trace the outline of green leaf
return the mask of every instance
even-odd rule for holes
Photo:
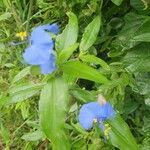
[[[130,0],[130,5],[135,9],[140,12],[141,12],[145,14],[146,11],[146,15],[148,13],[149,15],[150,5],[149,0]]]
[[[11,63],[7,63],[3,66],[9,68],[15,67],[15,65]]]
[[[1,15],[0,16],[0,21],[6,20],[11,17],[11,13],[7,12],[6,12]]]
[[[129,50],[125,56],[124,55],[123,62],[124,64],[128,70],[134,73],[137,72],[146,72],[150,71],[150,51],[149,46],[150,48],[150,43],[142,43]]]
[[[1,138],[2,138],[4,143],[8,146],[10,141],[9,137],[10,139],[10,134],[8,128],[4,127],[2,123],[0,125],[0,132]]]
[[[70,124],[75,128],[75,130],[83,135],[88,136],[89,132],[85,131],[85,129],[78,123],[75,124],[73,123]]]
[[[145,34],[138,35],[134,37],[133,36],[133,41],[146,42],[150,42],[150,33],[143,33]]]
[[[89,80],[94,81],[100,83],[107,83],[108,81],[108,79],[98,71],[95,69],[82,63],[79,61],[70,61],[66,63],[64,63],[61,67],[61,68],[63,71],[71,76],[73,76],[77,78],[80,78]]]
[[[114,48],[117,52],[117,49],[119,54],[121,51],[122,50],[127,50],[133,47],[138,44],[140,43],[135,41],[132,39],[136,36],[149,32],[150,17],[149,19],[149,17],[140,15],[133,13],[129,12],[131,13],[126,14],[124,18],[125,22],[125,24],[121,31],[119,32],[117,37],[112,43],[111,49]],[[111,54],[111,51],[110,52]]]
[[[35,84],[31,83],[27,83],[25,84],[15,85],[10,88],[9,91],[9,98],[7,103],[9,104],[14,103],[20,102],[29,98],[38,93],[39,93],[39,92],[42,88],[44,84],[43,83]]]
[[[29,133],[26,134],[21,137],[23,139],[26,141],[37,141],[42,139],[43,137],[43,135],[41,131],[37,130],[36,131]]]
[[[36,66],[31,66],[30,69],[30,73],[33,75],[40,75],[41,73],[41,71],[40,66],[34,65]]]
[[[76,43],[63,50],[59,53],[58,62],[61,63],[65,62],[68,58],[69,60],[69,58],[72,54],[78,47],[78,43]]]
[[[100,64],[104,69],[109,70],[110,70],[110,68],[108,64],[103,60],[93,55],[81,55],[80,58],[82,61],[87,62],[98,64]]]
[[[29,74],[30,74],[30,71],[31,67],[29,67],[31,66],[27,67],[22,70],[16,75],[12,81],[12,83],[18,82],[20,80]]]
[[[121,3],[124,1],[122,0],[111,0],[114,4],[118,6],[122,4]]]
[[[133,91],[136,91],[134,92],[139,93],[145,97],[145,99],[146,99],[150,98],[150,77],[149,72],[144,72],[146,73],[142,73],[134,74],[134,76],[136,84],[133,84]]]
[[[63,50],[76,43],[78,35],[78,22],[77,18],[75,14],[71,12],[68,12],[67,14],[69,18],[69,22],[68,24],[60,35],[57,36],[56,41],[56,50],[59,51]]]
[[[110,138],[110,142],[111,140],[112,145],[120,149],[121,150],[138,150],[138,147],[134,138],[128,126],[120,116],[118,113],[115,118],[110,120],[109,119],[109,123],[111,127]]]
[[[68,88],[65,81],[61,78],[53,78],[46,84],[41,93],[39,104],[40,126],[41,125],[42,130],[45,134],[48,139],[52,142],[52,146],[54,150],[66,150],[70,149],[70,146],[69,141],[66,134],[65,126],[65,122],[66,112],[68,100]]]
[[[72,96],[73,94],[73,98],[74,96],[77,100],[81,100],[80,101],[85,103],[90,102],[94,100],[96,101],[97,93],[95,92],[94,94],[94,92],[79,88],[80,87],[75,87],[71,89],[70,92]]]
[[[145,100],[145,104],[148,106],[150,106],[150,98],[146,98]]]
[[[101,20],[100,16],[96,16],[92,22],[86,27],[82,37],[81,42],[79,47],[81,52],[85,52],[86,51],[93,45],[96,40],[98,33],[100,29],[101,24]]]

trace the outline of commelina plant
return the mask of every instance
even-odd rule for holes
[[[104,71],[109,72],[111,67],[102,59],[90,54],[88,50],[95,42],[101,26],[101,16],[99,15],[95,16],[94,18],[85,29],[82,37],[78,38],[78,33],[79,29],[78,24],[78,20],[75,14],[71,12],[68,12],[69,21],[64,30],[61,33],[57,24],[51,24],[41,25],[32,29],[31,34],[28,34],[27,41],[29,43],[27,47],[23,52],[24,64],[32,66],[30,68],[36,67],[40,69],[40,76],[44,76],[41,85],[36,85],[35,93],[37,88],[38,93],[42,86],[38,108],[39,110],[39,122],[40,126],[38,129],[42,135],[42,139],[48,139],[52,146],[52,149],[57,150],[71,150],[73,146],[73,141],[70,140],[69,136],[71,127],[67,127],[67,119],[68,107],[70,100],[70,90],[75,86],[77,79],[82,79],[89,80],[101,85],[109,85],[111,82],[108,76],[103,72],[96,69],[88,64],[93,63],[101,65]],[[87,139],[97,138],[103,142],[103,144],[108,144],[123,150],[137,150],[138,147],[134,138],[130,131],[128,125],[124,121],[111,103],[111,101],[102,100],[98,101],[93,97],[89,101],[82,103],[77,111],[77,116],[72,119],[77,123],[73,126],[79,132],[83,133],[82,138],[86,135]],[[16,35],[24,41],[27,35],[22,33]],[[9,103],[17,102],[19,100],[10,99]],[[97,89],[97,95],[104,92]],[[79,51],[79,55],[75,55],[73,54]]]
[[[67,106],[69,101],[68,92],[68,84],[66,78],[64,78],[64,75],[71,75],[74,79],[79,78],[87,79],[101,83],[108,83],[109,80],[103,75],[99,72],[84,63],[75,58],[72,60],[67,61],[71,56],[74,51],[78,48],[77,38],[78,34],[78,25],[76,16],[72,12],[68,13],[69,19],[69,23],[61,34],[57,35],[59,32],[59,28],[57,24],[48,24],[39,26],[33,29],[29,38],[29,46],[24,50],[23,57],[26,63],[31,65],[40,67],[41,73],[48,76],[47,82],[42,91],[39,103],[39,113],[41,130],[44,134],[50,141],[54,150],[67,150],[71,149],[71,143],[68,137],[68,132],[65,126],[65,122]],[[120,116],[114,110],[112,106],[108,101],[107,103],[103,96],[103,100],[96,102],[92,102],[85,104],[81,107],[79,112],[79,116],[77,120],[84,129],[87,130],[94,128],[94,123],[96,123],[101,130],[104,131],[104,135],[115,147],[121,148],[119,143],[116,143],[116,139],[120,139],[120,136],[118,136],[118,132],[121,134],[118,130],[115,124],[119,125],[119,121],[125,126],[127,134],[133,139],[132,135],[129,130],[125,123],[121,120]],[[92,58],[94,56],[86,55],[87,49],[93,44],[95,40],[93,39],[90,40],[91,37],[87,37],[86,33],[87,35],[92,29],[87,28],[84,33],[79,46],[80,52],[81,50],[80,57],[87,56]],[[91,24],[97,24],[97,29],[92,33],[95,38],[98,33],[101,21],[100,16],[97,16]],[[127,147],[133,150],[137,150],[137,146],[135,141],[129,141]],[[84,70],[78,73],[78,71],[79,68]],[[107,125],[109,126],[109,131],[108,129]]]

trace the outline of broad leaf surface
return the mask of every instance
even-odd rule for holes
[[[78,43],[76,43],[72,45],[67,48],[62,50],[59,54],[58,61],[59,63],[63,63],[64,62],[68,60],[66,59],[70,59],[69,58],[72,54],[78,47]]]
[[[78,21],[76,15],[71,12],[68,12],[67,14],[69,18],[69,20],[68,24],[60,35],[57,36],[56,41],[56,50],[59,51],[60,51],[67,48],[72,45],[76,43],[78,35]]]
[[[31,66],[27,67],[20,71],[14,78],[12,82],[14,83],[17,82],[29,74],[30,74],[30,71],[31,67],[29,67]]]
[[[111,0],[114,4],[118,6],[121,5],[121,4],[123,0]]]
[[[150,42],[150,32],[142,34],[141,34],[134,37],[133,40],[133,41],[146,42]]]
[[[57,79],[52,79],[46,84],[41,93],[39,104],[39,109],[40,123],[42,131],[43,131],[48,139],[52,142],[52,146],[54,150],[66,150],[70,149],[70,145],[69,141],[67,137],[66,131],[64,125],[65,127],[65,122],[66,112],[68,100],[68,88],[66,84],[62,78],[55,78]]]
[[[108,64],[103,60],[102,59],[97,57],[93,55],[83,55],[79,58],[83,61],[86,62],[88,62],[101,65],[104,69],[109,70],[110,70],[110,68]]]
[[[86,51],[93,45],[96,40],[98,33],[100,29],[101,24],[101,20],[100,16],[96,16],[98,17],[95,17],[91,23],[86,27],[82,37],[81,42],[79,47],[81,52],[85,52]]]
[[[134,13],[128,13],[124,18],[125,22],[125,26],[122,29],[118,34],[117,38],[112,42],[112,47],[116,49],[117,51],[119,48],[119,53],[121,49],[122,50],[126,50],[131,48],[140,43],[138,42],[133,40],[134,37],[145,33],[149,32],[150,28],[149,23],[150,25],[150,18],[146,16],[138,15]],[[110,57],[111,55],[112,51],[111,53],[110,51]]]
[[[63,71],[71,76],[73,76],[77,78],[80,78],[89,80],[99,83],[107,83],[108,81],[108,79],[98,71],[95,69],[91,67],[86,65],[87,64],[84,64],[79,61],[70,61],[66,63],[61,66],[61,68]]]
[[[150,48],[149,50],[150,44],[148,43],[142,43],[140,44],[135,47],[129,50],[131,51],[127,52],[128,53],[124,56],[123,61],[128,70],[130,70],[132,72],[145,72],[150,71]]]
[[[12,86],[9,91],[9,96],[8,101],[9,105],[11,103],[15,103],[20,102],[29,98],[36,94],[38,94],[41,89],[42,89],[44,85],[43,83],[35,84],[31,83],[27,83],[25,84],[21,84]]]
[[[112,144],[113,145],[121,150],[138,150],[138,147],[134,138],[130,131],[129,127],[128,126],[124,121],[118,114],[114,119],[110,120],[109,123],[111,127],[110,140]]]

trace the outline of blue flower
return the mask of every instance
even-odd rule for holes
[[[83,105],[80,110],[79,115],[79,122],[83,128],[87,130],[92,128],[93,126],[93,122],[96,120],[99,126],[103,131],[104,129],[103,121],[107,119],[114,118],[115,116],[115,112],[113,108],[110,103],[106,102],[105,104],[101,104],[97,102],[91,102],[87,104],[85,104]]]
[[[33,29],[32,33],[31,34],[30,40],[31,44],[45,44],[43,43],[48,44],[50,41],[50,44],[52,40],[49,34],[47,33],[50,32],[51,32],[55,34],[58,34],[59,30],[58,26],[57,24],[53,24],[51,25],[45,25],[39,26]]]
[[[30,64],[31,65],[39,65],[43,74],[48,74],[52,72],[56,69],[55,60],[54,52],[53,50],[54,46],[54,42],[51,37],[49,33],[47,32],[53,32],[51,33],[56,34],[59,32],[59,28],[58,28],[57,24],[54,24],[50,25],[45,25],[39,26],[36,28],[34,28],[32,32],[29,41],[30,39],[30,43],[31,43],[29,47],[25,49],[25,52],[23,53],[23,57],[26,63]]]

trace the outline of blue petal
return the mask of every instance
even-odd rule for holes
[[[93,119],[97,119],[99,122],[99,126],[103,131],[104,129],[103,121],[106,119],[107,119],[115,117],[115,111],[113,109],[112,105],[109,103],[108,103],[101,105],[97,102],[91,102],[87,104],[85,104],[83,105],[80,110],[79,117],[79,122],[83,128],[87,129],[87,130],[91,128],[92,128],[93,124]]]
[[[31,44],[52,44],[53,42],[51,37],[46,31],[39,29],[34,29],[31,34],[30,40]]]
[[[51,25],[45,25],[39,26],[33,29],[32,33],[31,34],[30,41],[32,44],[47,43],[52,42],[52,40],[50,36],[46,31],[46,30],[55,34],[57,34],[59,32],[59,28],[57,24],[53,24]]]
[[[36,28],[43,30],[46,30],[55,34],[58,34],[59,32],[59,26],[55,23],[53,24],[49,25],[51,24],[43,25]]]
[[[112,119],[115,115],[115,110],[114,112],[113,108],[111,104],[107,102],[106,104],[100,105],[100,108],[98,118],[103,119],[103,120],[108,119],[112,117]]]
[[[55,59],[53,55],[51,55],[48,62],[45,63],[40,65],[41,70],[42,74],[48,74],[53,72],[56,68],[55,63]]]
[[[106,106],[107,112],[107,119],[112,118],[116,117],[115,116],[115,112],[111,104],[110,103],[106,103],[105,108]]]
[[[100,108],[100,104],[97,102],[91,102],[87,104],[82,105],[85,107],[83,108],[86,108],[96,116],[100,115],[99,114]]]
[[[85,107],[85,106],[84,104],[80,110],[79,117],[78,116],[79,122],[83,128],[87,130],[91,128],[92,128],[93,124],[93,120],[95,119],[95,115]]]
[[[26,63],[33,65],[35,65],[44,64],[44,63],[49,61],[50,55],[53,51],[52,52],[53,48],[53,44],[49,45],[32,45],[26,49],[25,50],[24,54],[23,52],[23,57]]]

